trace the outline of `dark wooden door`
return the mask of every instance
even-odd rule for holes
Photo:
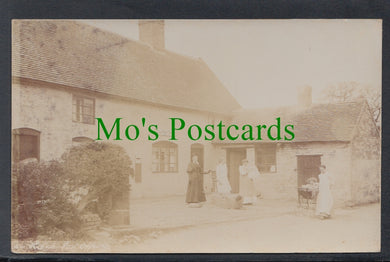
[[[239,180],[240,182],[239,166],[241,165],[241,161],[246,158],[246,149],[228,149],[227,153],[227,157],[228,175],[229,181],[232,188],[232,193],[238,193],[239,191]]]
[[[36,158],[39,162],[40,154],[40,132],[32,129],[26,128],[13,129],[12,140],[12,161],[17,162],[29,158]]]
[[[320,172],[319,168],[321,164],[321,155],[300,155],[302,156],[297,156],[297,167],[298,183],[298,187],[299,187],[307,183],[307,179],[314,177],[318,179],[318,176]]]

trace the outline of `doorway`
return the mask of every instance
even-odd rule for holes
[[[305,184],[306,184],[308,179],[312,177],[316,178],[318,181],[318,176],[320,172],[319,168],[321,164],[321,155],[298,155],[297,158],[297,165],[298,187],[300,187]]]
[[[239,167],[241,164],[242,160],[246,158],[246,149],[244,148],[240,148],[238,149],[228,149],[227,152],[227,157],[228,175],[229,181],[232,189],[232,193],[239,193],[239,182],[240,180]]]
[[[28,128],[19,128],[12,130],[12,161],[15,162],[21,161],[25,159],[32,158],[36,158],[39,162],[40,156],[40,131]]]
[[[191,154],[190,158],[192,162],[192,157],[193,155],[197,155],[198,156],[198,160],[201,168],[204,170],[204,146],[202,144],[196,143],[191,145]]]

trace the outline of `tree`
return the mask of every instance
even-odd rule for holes
[[[331,103],[344,102],[349,102],[364,98],[367,102],[369,107],[372,114],[372,117],[378,128],[382,127],[381,126],[381,90],[378,88],[373,88],[369,86],[365,86],[360,84],[356,82],[343,82],[336,85],[330,86],[323,90],[323,96],[324,100]]]

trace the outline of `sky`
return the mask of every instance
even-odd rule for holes
[[[381,88],[382,26],[381,20],[366,20],[354,19],[324,20],[315,20],[165,20],[165,45],[166,49],[180,54],[203,59],[224,85],[244,108],[256,108],[285,105],[293,105],[297,103],[297,87],[308,85],[312,87],[313,102],[321,103],[321,93],[324,88],[343,82],[357,82],[371,88]],[[82,20],[86,23],[124,36],[131,39],[138,40],[138,20]]]

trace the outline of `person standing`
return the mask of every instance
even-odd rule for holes
[[[243,198],[243,204],[253,204],[256,200],[256,192],[253,179],[255,177],[251,175],[252,171],[247,159],[243,159],[245,160],[242,160],[242,164],[239,168],[240,178],[240,183],[239,190],[240,194]]]
[[[217,188],[217,192],[223,194],[230,193],[231,191],[231,186],[228,179],[227,166],[225,161],[224,158],[220,158],[219,161],[219,162],[216,168],[216,172]]]
[[[317,198],[316,215],[320,216],[321,219],[328,218],[331,216],[331,212],[333,205],[333,198],[331,192],[331,187],[332,183],[330,175],[326,170],[326,166],[321,164],[320,168],[319,181],[319,192]]]
[[[187,172],[189,177],[187,190],[186,197],[186,203],[192,204],[193,203],[198,203],[205,202],[206,200],[205,194],[203,186],[203,175],[204,173],[198,161],[198,156],[193,154],[192,158],[192,162],[188,164]]]

